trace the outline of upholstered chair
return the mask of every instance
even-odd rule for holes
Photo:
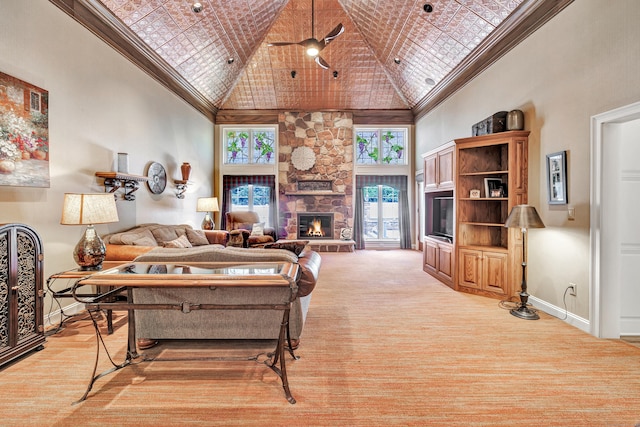
[[[251,247],[260,246],[277,240],[275,229],[268,227],[264,227],[264,224],[260,222],[259,216],[256,212],[250,211],[238,211],[234,212],[228,212],[225,214],[226,224],[226,230],[230,232],[228,245],[240,247]]]

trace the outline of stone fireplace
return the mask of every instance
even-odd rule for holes
[[[297,221],[298,225],[297,230],[297,238],[309,240],[314,239],[333,239],[334,224],[334,217],[333,213],[306,212],[297,214]]]
[[[282,228],[281,235],[285,235],[287,239],[296,239],[309,240],[318,246],[326,243],[322,241],[335,241],[339,238],[341,228],[353,228],[353,118],[351,112],[284,112],[279,115],[279,172],[280,216],[279,223]],[[306,236],[315,219],[319,221],[324,236]]]

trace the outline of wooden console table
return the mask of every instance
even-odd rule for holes
[[[129,365],[140,356],[137,352],[135,330],[135,310],[179,310],[185,313],[196,310],[281,310],[283,314],[275,350],[264,363],[280,377],[287,400],[292,404],[296,403],[290,391],[286,372],[285,353],[285,339],[289,353],[293,359],[297,359],[292,347],[289,329],[289,318],[291,306],[297,295],[297,285],[298,265],[290,263],[267,262],[263,263],[142,263],[138,262],[125,264],[84,277],[75,282],[71,291],[74,298],[85,305],[90,314],[103,309],[128,312],[128,328],[127,349],[125,360],[119,364],[112,363],[112,368],[100,374],[96,375],[101,345],[111,360],[96,321],[92,315],[96,338],[96,359],[90,381],[84,394],[76,404],[86,399],[96,380]],[[135,303],[133,299],[133,289],[138,288],[165,289],[170,288],[198,288],[201,287],[240,287],[257,289],[266,288],[278,289],[282,292],[269,293],[269,300],[250,304],[200,304],[196,301],[177,303]],[[87,296],[77,292],[86,286],[95,286],[101,289],[109,289],[105,292]],[[125,293],[126,301],[117,300],[113,296]],[[142,361],[162,360],[161,359],[143,359]]]

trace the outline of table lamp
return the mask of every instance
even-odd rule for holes
[[[83,271],[101,270],[106,254],[106,246],[94,228],[94,224],[110,223],[119,221],[114,195],[110,193],[98,194],[81,194],[65,193],[64,198],[62,215],[60,223],[64,225],[87,225],[85,232],[76,246],[73,253],[74,259]]]
[[[545,227],[535,208],[529,205],[518,205],[513,207],[505,223],[505,227],[512,228],[520,228],[523,234],[522,243],[522,276],[520,298],[520,303],[517,308],[510,310],[511,314],[517,317],[528,320],[535,320],[539,319],[539,315],[534,311],[530,310],[527,306],[529,295],[527,292],[526,273],[526,258],[525,254],[526,246],[526,233],[528,228],[545,228]]]
[[[205,216],[200,227],[204,230],[212,230],[215,228],[215,224],[210,214],[210,213],[219,211],[218,202],[216,197],[211,197],[207,198],[198,198],[197,203],[197,212],[206,212]]]

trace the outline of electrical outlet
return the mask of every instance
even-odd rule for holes
[[[573,283],[569,283],[568,290],[569,288],[569,295],[573,296],[577,296],[577,285]]]

